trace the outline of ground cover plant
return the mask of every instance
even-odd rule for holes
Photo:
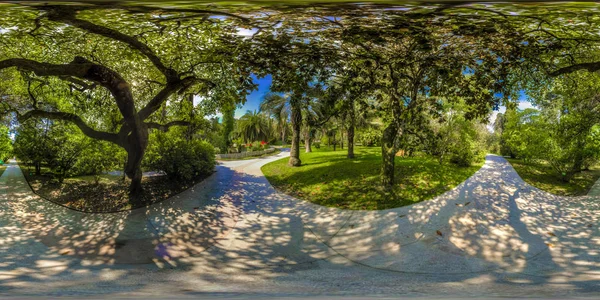
[[[430,173],[429,164],[403,162],[396,156],[422,157],[467,168],[480,161],[488,149],[495,149],[505,155],[550,166],[539,171],[556,175],[564,182],[572,182],[600,159],[600,79],[597,74],[600,64],[594,61],[598,47],[596,11],[578,5],[562,4],[569,17],[558,17],[548,5],[453,4],[407,5],[399,9],[353,4],[338,7],[314,6],[175,6],[99,3],[6,4],[0,27],[0,160],[16,155],[22,161],[33,164],[36,176],[41,176],[41,167],[49,167],[56,182],[83,175],[93,175],[97,184],[107,171],[123,170],[129,184],[129,207],[137,207],[146,203],[142,171],[164,171],[170,181],[192,182],[208,174],[214,163],[213,154],[245,151],[274,143],[291,144],[288,167],[302,167],[301,153],[323,148],[343,149],[349,165],[357,154],[354,147],[357,143],[379,147],[378,182],[370,179],[364,183],[376,186],[396,204],[369,205],[374,208],[400,205],[398,186],[407,181],[416,165]],[[268,78],[268,88],[262,89],[263,99],[241,116],[236,111],[258,87],[257,80]],[[494,128],[486,128],[494,112],[503,106],[507,110],[497,116]],[[522,110],[517,107],[527,99],[532,107]],[[421,199],[404,194],[403,199]]]

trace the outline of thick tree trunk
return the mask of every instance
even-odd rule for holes
[[[282,146],[284,146],[286,143],[286,132],[285,125],[282,130],[281,138],[282,142]]]
[[[126,156],[124,162],[123,167],[123,171],[122,180],[125,181],[126,177],[127,162],[127,158]]]
[[[381,178],[382,184],[385,188],[389,189],[393,186],[394,182],[395,160],[395,155],[397,151],[396,145],[395,141],[397,136],[398,130],[396,123],[392,123],[387,127],[386,127],[383,133],[381,145],[382,149],[382,159]]]
[[[40,162],[36,162],[35,165],[35,175],[40,176],[41,174],[41,164]]]
[[[288,164],[290,166],[301,166],[301,161],[299,157],[299,148],[301,132],[302,119],[301,108],[299,104],[299,99],[293,99],[289,102],[291,102],[291,110],[292,110],[291,114],[292,128],[292,143],[290,153],[290,158]]]
[[[141,182],[142,180],[142,174],[141,165],[148,143],[148,128],[138,128],[138,130],[134,130],[127,138],[127,143],[126,150],[128,155],[127,158],[127,165],[125,169],[126,175],[132,180],[129,193],[130,197],[130,202],[134,203],[140,201],[140,197],[143,191]]]
[[[353,102],[351,103],[350,104],[350,118],[347,130],[347,135],[348,147],[347,158],[351,158],[350,159],[354,158],[354,143],[355,127],[356,123],[355,116],[354,102]]]
[[[333,151],[336,151],[337,144],[336,137],[336,132],[334,129],[333,134]]]
[[[341,127],[340,132],[340,149],[344,150],[344,134],[343,127]]]
[[[354,129],[355,131],[354,124],[354,120],[351,120],[350,124],[349,125],[347,135],[348,147],[347,158],[349,158],[351,159],[355,157],[354,152]]]
[[[133,174],[132,178],[130,179],[132,180],[130,188],[130,202],[134,203],[140,201],[140,197],[143,192],[142,183],[142,172],[140,167],[138,166]]]
[[[312,152],[311,143],[310,131],[310,127],[308,126],[307,125],[307,129],[305,133],[305,139],[304,137],[305,143],[305,152],[308,153]]]

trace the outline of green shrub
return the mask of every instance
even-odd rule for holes
[[[370,147],[375,146],[375,147],[380,146],[381,139],[382,137],[382,133],[380,130],[373,128],[368,128],[368,129],[358,132],[357,136],[357,140],[361,145]]]
[[[163,133],[159,133],[149,149],[147,156],[147,161],[146,165],[154,170],[164,171],[170,179],[177,180],[191,181],[199,177],[208,175],[214,171],[215,161],[215,156],[214,147],[209,143],[205,141],[195,140],[188,141],[184,139],[170,137]]]
[[[476,157],[470,146],[471,145],[464,144],[454,149],[453,148],[453,153],[451,154],[450,161],[455,164],[462,167],[469,167],[474,162]]]
[[[80,154],[78,159],[74,166],[72,171],[73,175],[94,175],[97,184],[100,179],[99,175],[109,171],[122,169],[126,158],[126,152],[121,148],[108,142],[92,140],[88,147],[84,148]]]
[[[8,160],[11,156],[13,151],[12,142],[9,135],[9,128],[3,125],[0,125],[0,159],[4,162],[8,161]]]

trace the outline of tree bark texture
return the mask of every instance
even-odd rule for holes
[[[312,152],[311,144],[310,127],[311,126],[307,126],[304,139],[305,143],[305,152],[308,153]]]
[[[347,158],[351,159],[355,157],[354,152],[354,143],[355,127],[355,123],[354,118],[351,118],[348,128],[347,137],[348,146]]]
[[[381,144],[382,150],[382,158],[381,179],[382,185],[386,188],[391,188],[394,183],[395,157],[397,150],[395,141],[397,136],[398,130],[398,126],[393,122],[386,127],[383,133]]]
[[[288,164],[290,166],[300,166],[301,164],[299,147],[301,134],[302,116],[300,103],[300,99],[296,98],[292,98],[290,101],[291,107],[291,112],[292,134],[292,143],[290,153],[290,158]]]

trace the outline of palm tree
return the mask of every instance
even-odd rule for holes
[[[304,99],[302,115],[304,125],[303,134],[304,132],[305,152],[307,153],[312,152],[311,143],[317,128],[322,126],[324,122],[325,116],[328,112],[329,104],[324,101],[325,93],[321,85],[317,85],[307,90]]]
[[[291,114],[291,109],[290,105],[289,96],[286,94],[283,95],[275,93],[269,93],[264,96],[260,106],[260,111],[267,113],[276,121],[276,125],[277,129],[280,133],[282,145],[286,145],[286,135],[289,125],[289,118]]]
[[[263,114],[255,110],[253,111],[248,110],[237,122],[237,130],[246,143],[254,141],[266,141],[269,139],[271,132],[269,124],[267,117]]]
[[[272,115],[274,112],[282,133],[282,139],[285,143],[285,133],[288,114],[290,117],[290,124],[292,128],[292,142],[290,152],[290,159],[288,163],[289,166],[300,166],[301,162],[299,155],[300,132],[302,125],[302,100],[303,94],[296,91],[295,93],[282,95],[276,94],[269,94],[263,99],[263,103],[261,103],[261,108],[264,108],[264,111],[270,111]]]

